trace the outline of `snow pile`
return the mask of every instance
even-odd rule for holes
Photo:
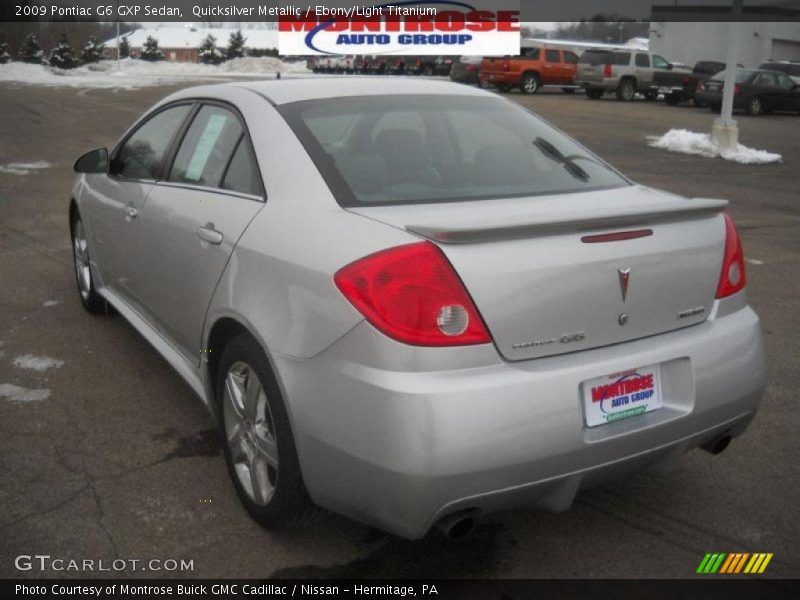
[[[64,70],[42,65],[13,62],[0,66],[0,82],[15,82],[19,84],[84,88],[122,88],[129,89],[188,80],[210,80],[232,77],[274,76],[276,72],[298,74],[309,73],[304,62],[288,62],[272,57],[246,57],[228,61],[217,65],[163,61],[151,62],[128,58],[121,61],[119,71],[115,60],[106,60],[69,70]]]
[[[14,365],[19,368],[27,369],[42,372],[54,368],[60,368],[64,363],[64,361],[45,356],[39,357],[32,355],[25,355],[15,358]]]
[[[743,164],[764,164],[782,161],[781,155],[754,149],[738,144],[736,150],[722,150],[713,142],[708,134],[697,133],[682,129],[672,129],[662,136],[648,136],[648,142],[650,146],[674,152],[704,156],[710,158],[718,157]]]
[[[29,389],[14,385],[5,383],[0,385],[0,399],[6,399],[12,402],[21,403],[41,401],[49,397],[50,393],[49,389]]]
[[[48,168],[53,165],[45,161],[36,161],[38,162],[25,163],[23,162],[11,163],[4,165],[0,165],[0,173],[3,173],[24,176],[30,174],[31,170],[36,170]]]

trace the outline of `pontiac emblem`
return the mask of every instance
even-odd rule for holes
[[[630,275],[630,267],[620,268],[618,271],[623,303],[626,301]]]

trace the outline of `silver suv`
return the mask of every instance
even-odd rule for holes
[[[655,72],[669,70],[671,64],[661,56],[646,51],[622,49],[590,49],[583,53],[578,62],[575,84],[585,89],[587,97],[591,99],[599,99],[606,92],[614,92],[619,100],[626,101],[633,100],[637,92],[642,93],[647,100],[655,100],[658,94],[658,90],[653,88],[653,77]]]

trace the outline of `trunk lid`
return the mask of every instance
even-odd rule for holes
[[[620,343],[703,322],[712,306],[722,263],[725,229],[719,213],[728,203],[722,200],[688,199],[638,186],[566,195],[454,203],[403,205],[347,209],[369,218],[416,233],[436,243],[454,266],[484,319],[502,356],[509,360],[531,359]],[[634,230],[644,237],[600,243],[590,236]]]

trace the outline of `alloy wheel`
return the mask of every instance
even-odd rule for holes
[[[77,279],[80,293],[84,301],[88,301],[91,291],[91,281],[90,262],[85,230],[80,219],[75,222],[73,237],[73,250]]]
[[[763,107],[760,98],[754,97],[750,103],[749,109],[750,114],[755,115],[760,115],[763,111]]]
[[[232,462],[241,487],[253,502],[260,506],[266,506],[273,498],[277,483],[279,459],[277,442],[274,424],[265,390],[256,373],[249,365],[243,362],[235,362],[228,371],[225,380],[223,407],[224,428]]]
[[[535,76],[527,76],[523,83],[523,88],[526,93],[531,94],[535,93],[538,89],[538,81]]]

